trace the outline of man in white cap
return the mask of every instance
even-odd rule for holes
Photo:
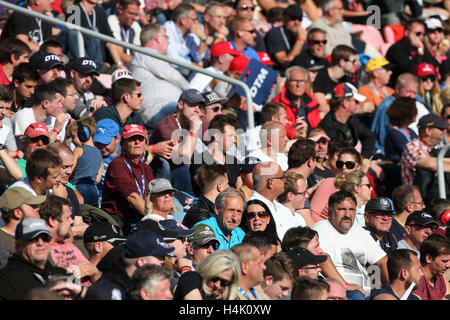
[[[15,235],[16,243],[16,253],[9,257],[7,266],[0,271],[0,299],[11,300],[25,300],[31,289],[45,287],[50,278],[54,275],[59,274],[67,274],[65,270],[57,267],[52,266],[48,260],[51,235],[46,223],[43,219],[30,217],[25,219],[18,224]]]
[[[319,127],[323,128],[327,134],[329,138],[342,137],[360,152],[364,158],[369,158],[374,154],[375,138],[373,133],[354,116],[359,102],[365,101],[366,97],[358,93],[357,89],[350,83],[346,82],[342,82],[335,87],[330,103],[330,111],[319,124]]]

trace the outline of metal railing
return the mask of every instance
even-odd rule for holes
[[[180,60],[169,57],[150,50],[147,48],[137,46],[99,33],[83,27],[52,17],[40,13],[0,0],[0,6],[5,7],[23,14],[29,16],[41,19],[53,25],[59,25],[65,28],[76,31],[80,36],[80,33],[99,39],[105,42],[109,42],[155,58],[188,69],[192,71],[201,73],[209,76],[232,84],[241,87],[244,91],[246,95],[248,125],[249,129],[254,127],[253,102],[251,93],[249,87],[243,82],[227,76],[207,70]]]
[[[443,159],[446,153],[449,149],[450,148],[450,144],[448,144],[445,146],[439,151],[437,159],[437,170],[438,180],[439,192],[440,198],[445,199],[446,199],[446,194],[445,179],[443,167]]]

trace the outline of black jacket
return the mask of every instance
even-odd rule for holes
[[[6,267],[0,270],[0,299],[9,300],[25,300],[31,289],[38,288],[44,288],[51,276],[59,274],[63,275],[67,274],[66,270],[51,265],[48,260],[43,271],[32,263],[26,260],[21,256],[17,254],[13,254],[8,260],[8,263]]]
[[[375,136],[373,132],[369,128],[363,124],[357,119],[355,115],[351,115],[347,122],[351,133],[351,137],[353,141],[352,146],[354,147],[359,139],[361,141],[362,147],[361,153],[364,158],[369,158],[373,155],[374,151],[375,143]],[[343,125],[337,121],[334,112],[330,111],[322,120],[319,125],[327,134],[331,139],[335,137],[341,137],[350,142],[351,142],[349,138],[345,133],[345,130],[343,130]]]
[[[191,229],[196,223],[207,219],[213,216],[215,211],[214,207],[215,207],[214,203],[205,197],[201,196],[197,201],[187,212],[182,222],[183,225]]]

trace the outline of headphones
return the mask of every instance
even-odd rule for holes
[[[444,225],[449,223],[450,221],[450,210],[447,210],[443,212],[440,217],[440,220]]]
[[[82,120],[77,120],[78,129],[77,131],[77,135],[81,142],[85,142],[89,140],[90,136],[90,132],[88,127],[84,126],[83,125],[81,121]]]

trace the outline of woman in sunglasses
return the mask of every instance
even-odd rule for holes
[[[230,250],[219,250],[209,255],[198,264],[195,271],[186,272],[181,275],[174,293],[174,300],[235,300],[237,296],[241,271],[239,258]]]
[[[437,109],[437,107],[433,101],[433,97],[440,94],[440,88],[435,69],[433,65],[428,63],[422,63],[418,65],[416,70],[416,74],[419,78],[419,82],[418,93],[425,101],[431,108],[433,110]]]
[[[145,219],[151,219],[156,221],[168,219],[176,219],[172,214],[174,214],[178,212],[175,207],[174,202],[174,197],[177,190],[173,188],[169,180],[162,178],[152,180],[149,184],[149,192],[145,200],[145,210],[146,214]]]
[[[312,196],[310,201],[311,207],[311,213],[312,217],[315,222],[328,218],[328,200],[330,196],[339,190],[335,186],[335,177],[325,178],[324,180],[315,191]],[[336,173],[337,176],[341,174],[350,172],[356,170],[362,170],[362,158],[359,152],[352,147],[343,149],[339,152],[337,160],[335,163],[336,167],[331,169]]]
[[[347,173],[344,173],[337,177],[335,181],[335,187],[340,190],[344,190],[349,192],[353,194],[357,200],[356,204],[356,208],[355,223],[361,227],[365,226],[364,214],[365,208],[365,204],[370,200],[371,196],[372,188],[367,177],[363,171],[359,170],[355,170]]]
[[[270,232],[276,232],[276,228],[275,223],[271,214],[270,210],[265,203],[258,199],[254,199],[247,202],[246,208],[244,211],[242,221],[240,226],[246,233],[250,231],[265,231],[266,229]]]

